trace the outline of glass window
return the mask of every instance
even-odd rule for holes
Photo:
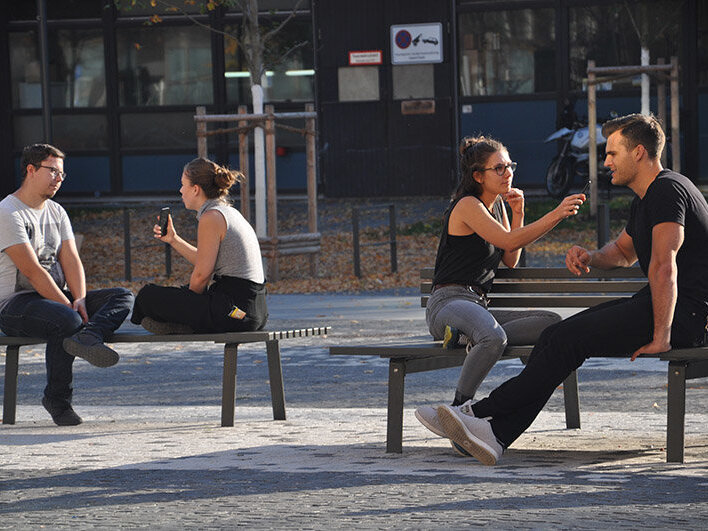
[[[662,1],[633,3],[619,2],[615,4],[573,8],[569,9],[570,27],[570,88],[576,90],[586,90],[587,64],[588,60],[595,60],[597,66],[619,66],[640,64],[641,49],[640,42],[646,42],[650,52],[650,63],[655,64],[657,58],[663,57],[668,64],[672,55],[679,55],[679,27],[681,10],[676,8],[676,2],[669,0]],[[614,80],[597,86],[599,90],[608,90],[626,88],[640,85],[640,75],[633,78]]]
[[[184,148],[196,150],[196,125],[193,118],[194,112],[187,113],[128,113],[121,115],[121,145],[126,148],[144,148],[148,149],[165,148]]]
[[[312,27],[309,21],[291,20],[276,36],[265,51],[264,58],[267,68],[266,74],[262,82],[265,102],[291,102],[314,101],[314,57],[312,45]],[[228,102],[236,104],[251,104],[250,80],[243,54],[236,40],[225,37],[225,71]],[[240,27],[227,26],[226,31],[240,37]],[[265,29],[276,26],[280,21],[269,22],[264,19],[263,24]],[[297,49],[291,50],[302,43]]]
[[[35,114],[35,116],[15,116],[13,119],[13,126],[14,132],[13,137],[15,150],[20,150],[25,146],[30,144],[44,142],[43,117]]]
[[[104,150],[109,148],[107,118],[103,115],[95,115],[81,114],[65,115],[52,116],[53,143],[69,152],[77,150]]]
[[[699,2],[698,7],[698,85],[704,87],[708,87],[708,3],[704,2]]]
[[[462,96],[476,96],[535,93],[555,90],[555,15],[553,9],[521,9],[523,10],[463,13],[459,16],[460,80]]]
[[[103,39],[101,30],[52,30],[48,32],[49,46],[49,67],[51,104],[53,108],[102,107],[106,105],[104,57]],[[42,108],[41,78],[41,72],[36,31],[9,33],[13,109]]]
[[[36,2],[16,2],[6,2],[4,7],[7,11],[9,20],[35,20],[37,15]]]
[[[104,115],[62,115],[53,115],[52,120],[53,144],[67,152],[78,150],[103,150],[108,149],[108,135],[107,120]],[[30,144],[44,141],[42,116],[36,115],[18,116],[13,118],[14,134],[14,148],[19,151],[25,146]]]
[[[119,85],[119,100],[121,105],[183,105],[208,104],[213,102],[210,32],[197,26],[176,27],[158,26],[121,29],[117,30],[118,51]]]
[[[105,2],[101,0],[46,0],[47,8],[47,16],[49,20],[58,19],[74,19],[101,18],[103,15]]]

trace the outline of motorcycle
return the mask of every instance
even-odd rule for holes
[[[545,139],[545,143],[556,141],[562,141],[561,151],[552,159],[546,173],[546,187],[549,195],[555,198],[560,198],[566,196],[574,180],[575,176],[579,176],[587,182],[589,178],[589,128],[576,123],[572,128],[564,127],[556,131]],[[598,165],[598,181],[608,183],[610,178],[609,171],[604,166],[604,147],[606,140],[601,134],[602,125],[596,125],[596,137]]]

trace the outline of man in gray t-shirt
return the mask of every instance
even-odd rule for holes
[[[118,362],[118,354],[104,343],[128,315],[133,301],[132,293],[123,288],[86,291],[84,269],[76,247],[70,221],[64,209],[51,199],[66,178],[63,167],[65,155],[55,147],[45,144],[35,144],[24,148],[21,163],[23,181],[20,188],[0,202],[0,328],[6,335],[44,338],[47,342],[46,354],[47,382],[42,403],[57,425],[76,425],[82,422],[71,406],[72,388],[72,365],[75,357],[81,357],[95,366],[108,367]]]

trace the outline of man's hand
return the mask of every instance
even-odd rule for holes
[[[87,314],[85,298],[81,298],[73,301],[72,308],[79,313],[84,323],[88,323],[88,314]]]
[[[570,248],[567,252],[565,260],[568,270],[577,276],[579,276],[584,273],[589,273],[590,253],[585,249],[577,245]]]
[[[634,352],[631,357],[629,361],[634,361],[641,354],[656,354],[666,352],[672,349],[669,341],[658,341],[655,339],[649,343],[641,347]]]

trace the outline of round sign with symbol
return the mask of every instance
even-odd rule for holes
[[[396,33],[395,38],[395,42],[398,47],[402,49],[405,49],[409,47],[412,41],[411,34],[406,30],[401,30]]]

